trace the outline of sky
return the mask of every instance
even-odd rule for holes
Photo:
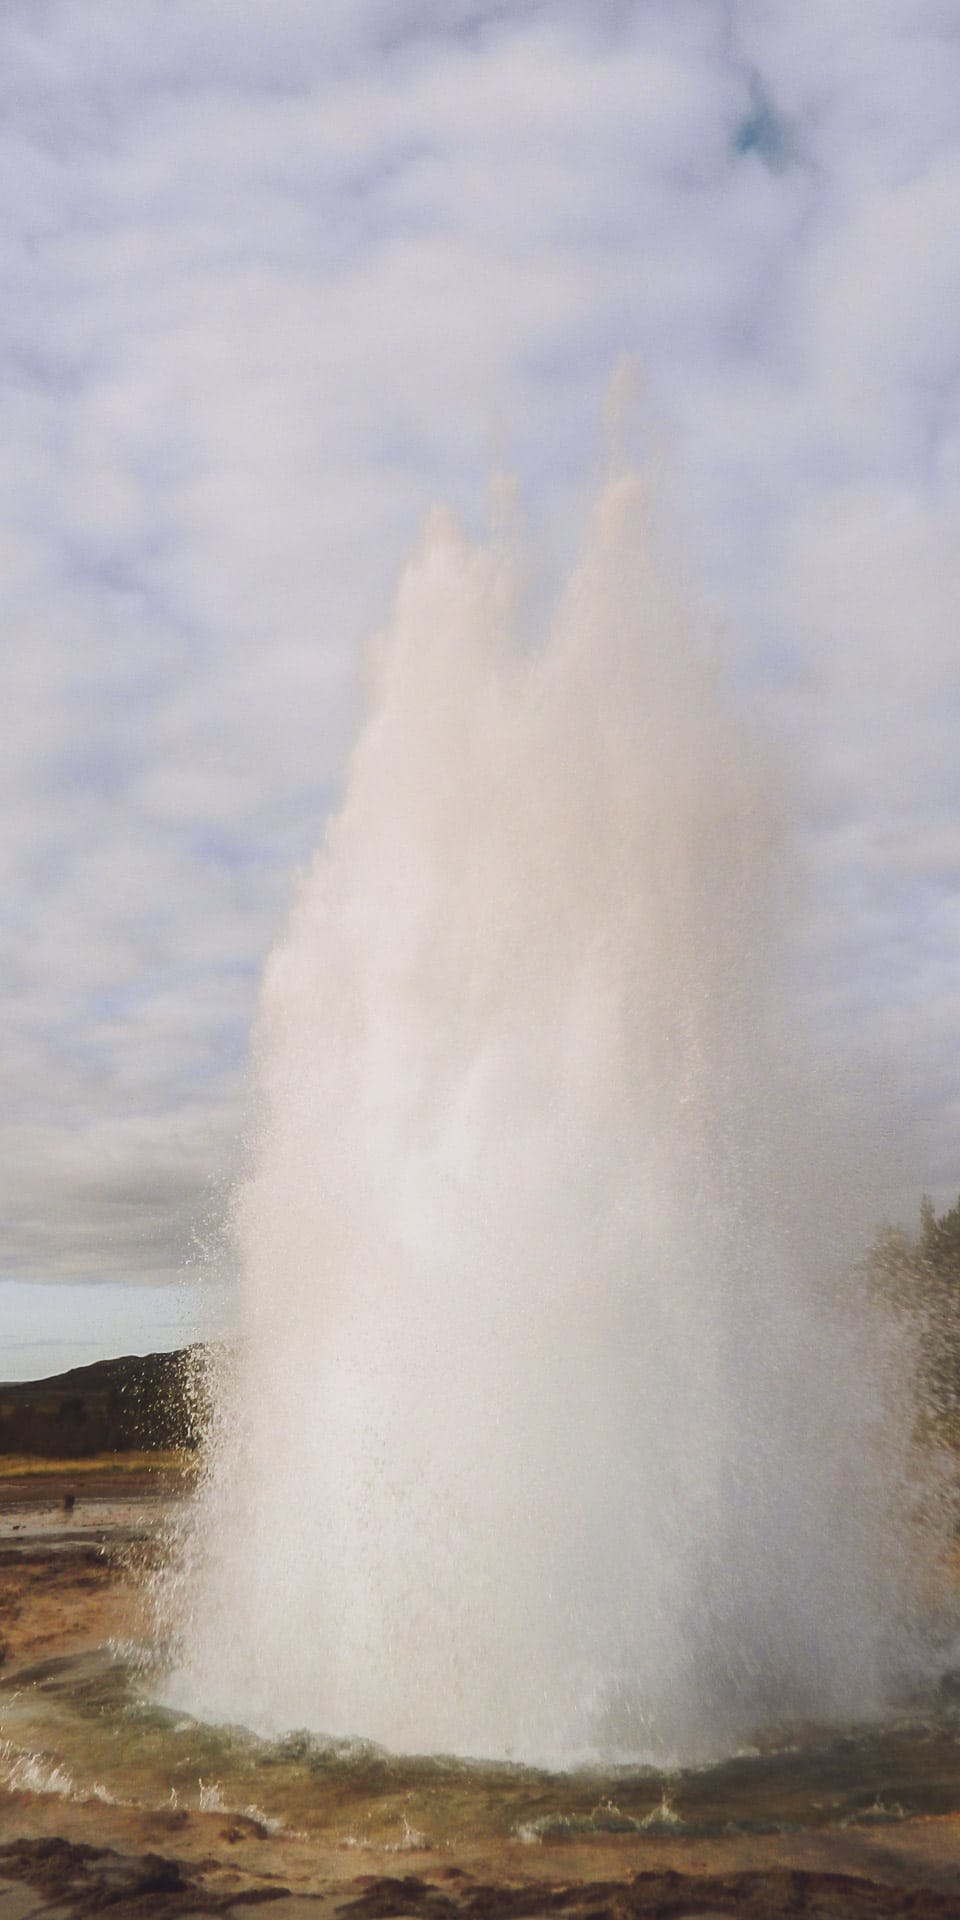
[[[261,966],[338,792],[360,709],[363,651],[428,508],[441,499],[482,532],[492,471],[515,474],[546,590],[562,577],[605,455],[603,411],[616,369],[629,366],[628,451],[655,474],[659,517],[691,594],[721,635],[730,687],[796,770],[798,830],[809,877],[808,990],[816,1018],[859,1065],[865,1112],[879,1087],[900,1137],[891,1209],[913,1210],[923,1188],[947,1205],[960,1189],[960,904],[960,15],[940,0],[402,0],[7,0],[1,12],[0,576],[4,600],[0,841],[0,1371],[11,1378],[208,1329],[203,1257],[242,1151],[249,1107],[249,1032]]]

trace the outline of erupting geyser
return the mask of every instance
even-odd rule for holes
[[[254,1167],[237,1203],[242,1341],[221,1395],[209,1474],[186,1539],[175,1699],[206,1718],[375,1739],[396,1750],[571,1762],[707,1757],[790,1717],[863,1715],[878,1706],[907,1611],[906,1415],[897,1414],[892,1353],[861,1303],[829,1286],[850,1201],[790,1005],[785,959],[794,890],[781,801],[768,759],[730,711],[649,551],[640,483],[628,474],[607,486],[590,517],[583,552],[542,647],[519,634],[517,552],[508,539],[478,550],[439,512],[407,569],[378,652],[372,707],[350,767],[345,793],[265,973],[257,1036],[260,1106]]]

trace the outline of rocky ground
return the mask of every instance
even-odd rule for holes
[[[278,1833],[252,1815],[77,1797],[47,1790],[15,1776],[0,1792],[0,1920],[109,1913],[116,1920],[211,1914],[250,1916],[262,1906],[282,1920],[338,1914],[358,1920],[407,1915],[432,1920],[536,1919],[603,1920],[603,1916],[777,1916],[960,1917],[960,1816],[939,1816],[885,1827],[747,1836],[609,1835],[523,1847],[465,1841],[441,1850],[355,1851],[317,1835]],[[34,1473],[25,1463],[0,1482],[0,1679],[9,1698],[29,1669],[137,1630],[142,1604],[137,1567],[157,1514],[180,1485],[174,1465],[157,1462],[126,1469],[108,1462]]]

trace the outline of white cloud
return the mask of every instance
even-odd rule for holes
[[[313,5],[310,0],[132,0],[128,6],[30,3],[0,18],[3,173],[9,194],[0,253],[0,356],[8,397],[0,470],[4,701],[1,832],[4,1254],[11,1273],[171,1272],[243,1127],[246,1035],[257,974],[291,884],[335,794],[356,715],[361,652],[424,510],[439,496],[480,521],[491,462],[518,472],[548,578],[558,577],[599,455],[601,395],[621,354],[635,356],[646,395],[634,431],[662,467],[666,533],[723,633],[733,685],[785,739],[808,775],[808,833],[822,1002],[904,1088],[904,1112],[927,1120],[905,1157],[904,1182],[960,1183],[957,1097],[946,1062],[954,1017],[956,636],[960,389],[953,333],[960,279],[960,40],[953,8],[930,0],[650,5]]]

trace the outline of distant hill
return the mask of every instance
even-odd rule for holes
[[[199,1344],[176,1351],[104,1360],[37,1381],[0,1384],[0,1454],[22,1453],[51,1458],[81,1458],[105,1452],[198,1446],[205,1421],[207,1404],[204,1386],[206,1350]]]

